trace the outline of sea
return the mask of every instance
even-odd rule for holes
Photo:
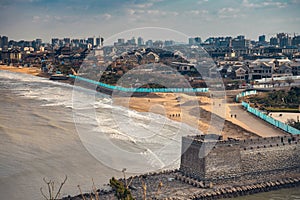
[[[96,92],[92,89],[75,86],[64,83],[51,81],[45,78],[0,70],[0,191],[1,199],[31,199],[43,199],[41,190],[47,195],[48,188],[45,181],[54,181],[56,190],[67,175],[67,180],[61,191],[61,197],[71,195],[71,196],[79,194],[79,187],[84,192],[90,192],[94,183],[97,188],[105,188],[110,178],[115,177],[123,177],[123,170],[127,176],[166,169],[174,169],[179,167],[181,147],[181,136],[199,134],[198,130],[189,126],[152,113],[138,112],[114,104],[114,98],[110,96]],[[300,199],[300,191],[298,187],[244,197],[236,199]]]

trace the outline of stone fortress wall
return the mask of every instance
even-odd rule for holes
[[[280,177],[293,176],[291,175],[300,174],[300,135],[294,135],[296,136],[274,137],[243,140],[238,140],[232,139],[225,141],[219,136],[190,136],[182,138],[182,151],[180,171],[185,175],[207,183],[211,182],[222,183],[237,181],[252,181],[256,182],[261,181],[269,181],[276,180]]]

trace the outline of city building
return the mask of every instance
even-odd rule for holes
[[[191,37],[193,38],[189,38],[189,45],[199,45],[203,42],[202,41],[200,37]]]
[[[96,38],[96,46],[102,46],[103,44],[103,38],[99,36],[100,37]]]
[[[189,38],[189,40],[188,44],[191,45],[195,45],[196,43],[195,38]]]
[[[239,37],[233,39],[232,42],[232,47],[238,49],[242,49],[249,48],[250,46],[250,41],[249,39],[245,39],[245,36],[239,35],[241,36],[237,36]]]
[[[9,58],[11,63],[19,63],[22,58],[21,50],[17,48],[16,48],[9,50]]]
[[[70,38],[64,38],[64,45],[69,45],[71,42]]]
[[[175,41],[171,40],[167,40],[165,41],[164,42],[164,46],[171,46],[175,45]]]
[[[95,43],[94,42],[94,37],[89,37],[86,42],[87,44],[91,44],[92,46],[93,47]]]
[[[276,37],[271,37],[270,40],[270,45],[275,46],[279,45],[279,39]]]
[[[1,39],[1,48],[4,49],[8,49],[8,37],[6,36],[2,36]]]
[[[121,38],[119,38],[117,43],[120,45],[124,45],[125,43],[125,39]]]
[[[59,45],[59,39],[57,38],[52,38],[51,41],[51,45],[54,46]]]
[[[275,65],[275,59],[258,59],[254,61],[249,65],[250,70],[249,75],[249,79],[252,80],[266,78],[271,78],[274,71]]]
[[[259,35],[259,43],[263,43],[266,42],[266,36],[265,35],[261,35],[260,37]]]
[[[294,36],[292,40],[292,45],[295,46],[300,46],[300,35],[296,36]]]
[[[146,46],[151,47],[153,46],[153,41],[152,40],[148,40],[147,42],[146,40]]]
[[[139,37],[138,38],[138,46],[143,46],[144,44],[144,42],[143,38]]]
[[[134,37],[131,38],[133,39],[127,40],[128,45],[132,45],[133,46],[137,45],[136,38]]]
[[[279,46],[282,47],[291,46],[291,41],[292,41],[290,36],[288,34],[284,33],[280,33],[276,35],[278,36],[277,37],[279,40]]]

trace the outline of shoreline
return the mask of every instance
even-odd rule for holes
[[[126,108],[140,112],[150,112],[164,116],[175,121],[187,124],[192,127],[198,129],[201,133],[206,134],[211,128],[215,128],[210,124],[212,115],[210,107],[212,106],[212,100],[205,95],[201,96],[192,96],[181,93],[150,93],[143,96],[121,97],[115,96],[113,100],[115,105],[126,107]],[[261,137],[252,131],[242,126],[244,124],[236,124],[227,119],[227,116],[224,120],[224,126],[222,132],[224,139],[229,138],[244,139],[257,138]],[[11,66],[0,65],[0,70],[4,70],[14,72],[21,73],[48,78],[50,77],[50,75],[42,73],[41,70],[35,67],[24,67],[20,68]],[[74,83],[74,79],[69,79],[67,80],[57,81],[60,82],[67,83],[73,85]]]
[[[161,115],[169,119],[186,124],[194,128],[199,130],[201,134],[205,134],[214,130],[217,132],[222,134],[224,139],[230,138],[241,139],[245,139],[287,135],[283,132],[270,135],[270,128],[265,126],[268,130],[268,134],[262,133],[260,129],[251,127],[252,123],[241,122],[242,118],[236,119],[230,117],[232,110],[229,103],[225,101],[225,105],[222,100],[209,98],[207,95],[200,95],[194,96],[182,93],[150,93],[145,95],[134,95],[129,97],[125,96],[112,96],[114,101],[113,102],[115,105],[122,106],[128,109],[140,112],[150,112]],[[0,65],[0,70],[5,70],[13,72],[23,73],[48,78],[51,76],[41,72],[41,70],[35,67],[25,67],[21,68],[10,66]],[[224,121],[223,127],[220,132],[216,130],[212,121],[211,120],[213,116],[217,116],[218,120]],[[215,114],[211,113],[213,105],[219,103],[223,104],[219,112],[217,109]],[[67,80],[62,80],[56,81],[74,85],[74,79],[70,78]],[[88,87],[85,83],[82,85],[77,85],[83,87]],[[223,110],[227,113],[222,113]]]

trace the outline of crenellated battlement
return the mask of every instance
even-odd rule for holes
[[[233,139],[223,140],[222,136],[218,135],[210,134],[212,135],[207,135],[187,136],[182,138],[183,142],[195,145],[200,145],[200,146],[204,144],[209,145],[214,145],[214,148],[223,147],[227,146],[230,147],[233,145],[239,145],[241,149],[247,149],[251,148],[252,149],[256,147],[261,148],[272,147],[284,145],[296,144],[300,142],[300,135],[271,137],[242,140]]]
[[[276,137],[262,138],[243,140],[230,139],[228,140],[222,140],[222,137],[215,135],[202,135],[200,136],[188,136],[182,138],[182,152],[180,170],[186,175],[202,181],[217,181],[236,179],[244,179],[242,178],[253,179],[264,178],[268,177],[271,179],[276,177],[276,171],[281,174],[284,174],[291,171],[298,173],[300,173],[300,139],[299,135],[292,136]]]

